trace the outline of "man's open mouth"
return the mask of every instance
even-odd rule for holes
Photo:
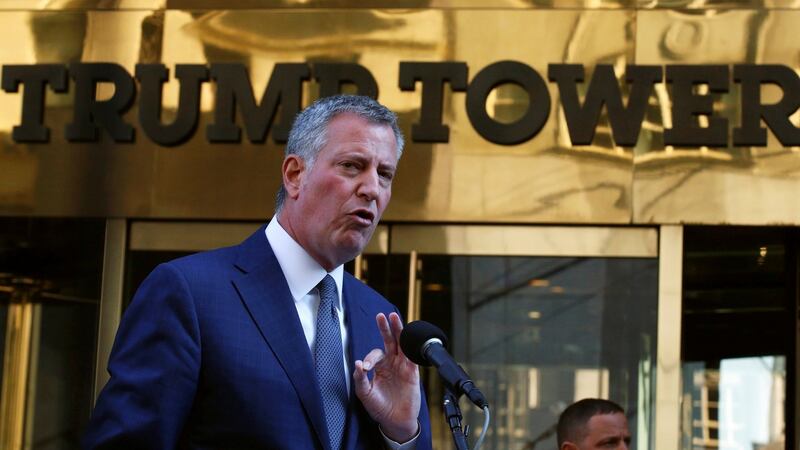
[[[375,215],[370,211],[366,209],[359,209],[350,214],[357,217],[363,222],[361,223],[370,224],[374,221]]]

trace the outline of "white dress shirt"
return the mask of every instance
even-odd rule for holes
[[[282,270],[295,303],[299,318],[310,350],[313,356],[316,336],[316,328],[317,312],[320,300],[317,284],[329,273],[334,280],[337,288],[339,302],[336,306],[339,319],[343,348],[342,361],[348,393],[350,392],[352,375],[348,365],[348,340],[344,306],[342,299],[343,273],[343,266],[341,265],[328,272],[321,266],[292,238],[278,222],[277,217],[273,217],[267,226],[265,232],[268,241]],[[405,444],[400,444],[386,437],[381,430],[384,439],[389,449],[394,450],[411,450],[415,448],[416,439],[419,434]],[[367,355],[359,355],[360,359]]]
[[[317,286],[328,273],[287,233],[274,217],[266,228],[266,235],[290,289],[307,342],[312,355],[314,354],[317,315],[320,299]],[[343,350],[342,361],[348,392],[351,384],[348,363],[348,342],[342,298],[343,265],[333,269],[330,273],[336,284],[338,296],[338,302],[336,306],[342,338],[342,346]]]

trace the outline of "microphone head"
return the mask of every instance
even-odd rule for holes
[[[431,323],[423,321],[415,321],[407,324],[403,329],[400,336],[400,345],[403,352],[411,361],[420,366],[429,366],[430,364],[423,352],[425,344],[431,339],[439,339],[444,347],[447,348],[447,339],[443,331]]]

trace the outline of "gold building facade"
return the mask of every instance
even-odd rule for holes
[[[262,108],[286,67],[300,71],[292,83],[303,106],[328,91],[362,92],[370,83],[325,83],[334,67],[372,78],[379,100],[398,113],[408,141],[384,220],[368,249],[347,268],[401,307],[409,320],[425,319],[442,325],[453,341],[453,351],[488,395],[495,414],[486,449],[553,448],[556,415],[570,402],[588,396],[612,398],[627,409],[636,449],[797,448],[797,375],[800,219],[800,145],[769,132],[763,145],[735,146],[737,131],[751,110],[739,67],[778,67],[794,76],[782,86],[767,82],[755,86],[764,105],[790,102],[786,122],[796,129],[800,45],[793,32],[800,23],[800,6],[793,2],[452,0],[364,1],[286,0],[182,1],[160,0],[6,0],[0,4],[2,85],[0,113],[0,327],[3,362],[0,397],[0,449],[75,449],[93,400],[107,377],[104,369],[120,316],[140,280],[159,262],[194,251],[237,243],[270,217],[283,153],[279,130],[294,109],[287,90],[272,110]],[[641,115],[619,115],[628,126],[642,126],[633,145],[618,145],[621,127],[602,107],[588,145],[573,145],[576,122],[552,67],[581,66],[586,74],[572,92],[585,105],[599,67],[609,67],[627,112],[633,103],[632,67],[648,67],[660,76],[646,94]],[[186,125],[184,138],[165,146],[150,131],[186,117],[187,64],[197,71],[196,120]],[[432,373],[425,373],[437,449],[451,448],[439,405],[440,386]],[[712,128],[722,130],[723,144],[673,145],[669,133],[685,124],[699,135]],[[226,114],[223,67],[241,69],[253,109],[241,95]],[[460,74],[442,83],[407,78],[412,64],[448,64]],[[166,68],[159,108],[152,110],[152,90],[144,88],[144,66]],[[432,139],[417,128],[439,107],[445,138]],[[700,68],[706,82],[690,82],[682,97],[675,92],[686,67]],[[52,77],[42,81],[23,71],[47,68]],[[224,122],[238,139],[217,137]],[[467,421],[478,427],[479,412],[465,410]],[[86,137],[78,129],[88,121],[98,127]],[[523,136],[504,144],[497,134]],[[103,64],[106,75],[86,75]],[[500,71],[499,83],[481,83]]]

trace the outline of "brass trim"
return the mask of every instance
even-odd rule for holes
[[[234,245],[240,243],[256,230],[261,224],[252,222],[160,222],[136,221],[131,223],[129,250],[158,251],[199,251]]]
[[[595,227],[573,226],[493,226],[471,225],[397,225],[392,227],[392,253],[408,253],[414,250],[420,254],[448,254],[522,256],[533,255],[542,256],[623,257],[658,257],[658,233],[656,228],[644,227]]]
[[[370,241],[361,254],[379,254],[384,255],[388,254],[389,244],[389,225],[378,225]]]
[[[363,271],[363,257],[362,255],[358,255],[354,260],[354,271],[353,276],[358,279],[363,281],[362,273]]]
[[[407,316],[406,321],[409,322],[419,320],[420,303],[420,299],[417,276],[418,272],[417,268],[418,262],[418,253],[414,250],[410,251],[409,270],[408,299]]]
[[[4,0],[0,5],[0,10],[45,11],[122,10],[192,10],[295,9],[365,9],[369,8],[390,9],[420,9],[423,5],[419,0],[239,0],[233,2],[222,0],[61,0],[41,0],[37,2],[29,0]],[[534,2],[528,2],[517,0],[433,0],[423,6],[429,9],[490,9],[521,10],[586,9],[591,10],[628,9],[646,10],[655,9],[712,9],[719,10],[742,9],[791,9],[796,5],[790,0],[774,0],[766,4],[752,0],[723,4],[706,1],[690,1],[676,2],[633,0],[616,0],[599,3],[588,0],[557,0],[546,5],[538,5]]]
[[[659,260],[658,336],[656,374],[655,450],[674,450],[680,448],[681,372],[681,357],[680,353],[681,337],[682,299],[683,226],[665,225],[660,227]]]
[[[239,244],[254,232],[262,224],[257,222],[189,222],[135,221],[131,223],[129,249],[135,251],[200,251]],[[388,254],[388,227],[384,225],[378,225],[372,238],[363,251],[364,254]]]
[[[25,408],[24,443],[24,449],[27,450],[33,446],[33,439],[34,424],[36,409],[36,399],[38,392],[37,388],[38,384],[37,382],[39,370],[39,355],[41,347],[41,342],[42,310],[43,306],[41,302],[32,303],[32,321],[30,342],[29,363],[26,403],[29,406]]]
[[[27,0],[3,0],[0,6],[0,11],[6,10],[23,11],[73,11],[96,10],[146,10],[163,9],[167,7],[167,0],[116,0],[112,1],[104,0],[41,0],[37,1]]]
[[[3,357],[3,374],[2,393],[0,397],[0,448],[11,450],[19,450],[23,449],[26,411],[26,400],[29,377],[31,341],[31,334],[33,319],[33,304],[26,300],[21,302],[9,304],[5,345]]]
[[[110,378],[107,369],[108,361],[122,313],[122,302],[124,278],[124,268],[125,248],[127,236],[127,224],[125,219],[109,219],[106,223],[106,229],[101,296],[98,315],[98,329],[94,389],[94,400]]]

